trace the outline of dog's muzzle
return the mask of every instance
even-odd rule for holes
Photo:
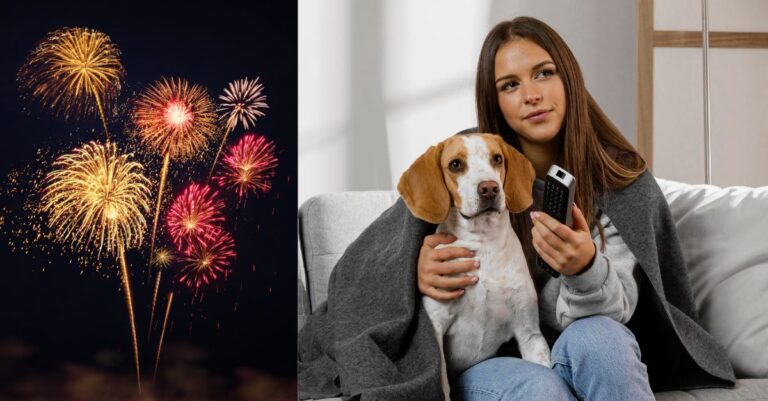
[[[499,212],[498,208],[494,207],[497,201],[500,191],[499,185],[495,181],[487,180],[479,183],[477,187],[477,191],[479,207],[479,211],[469,216],[460,212],[460,215],[464,218],[468,220],[489,212]]]

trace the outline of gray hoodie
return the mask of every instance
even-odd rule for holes
[[[638,299],[638,285],[642,278],[642,270],[639,266],[636,259],[619,234],[607,214],[598,208],[597,216],[604,229],[606,248],[602,251],[602,242],[596,227],[591,231],[597,250],[591,266],[579,275],[569,276],[562,275],[556,279],[535,266],[530,269],[539,292],[540,317],[541,323],[558,332],[563,330],[576,319],[593,315],[604,315],[622,323],[627,323],[634,312]],[[544,187],[544,181],[536,178],[533,189],[533,202],[532,210],[541,210]]]

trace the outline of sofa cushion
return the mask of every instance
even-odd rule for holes
[[[763,306],[768,304],[768,187],[757,188],[737,187],[722,188],[704,185],[690,185],[662,179],[657,180],[668,201],[677,226],[681,244],[687,263],[701,323],[725,348],[739,377],[768,377],[768,316]],[[326,298],[328,278],[333,267],[346,248],[371,222],[396,201],[397,193],[393,191],[372,191],[339,193],[316,196],[305,202],[299,212],[303,260],[306,270],[311,310],[315,310]]]
[[[768,188],[730,187],[724,188],[708,185],[693,185],[658,179],[659,184],[666,197],[677,226],[678,233],[688,267],[695,300],[702,326],[723,345],[738,377],[768,377],[768,315],[765,308],[768,303]]]
[[[347,192],[318,195],[304,202],[299,211],[299,231],[301,238],[303,259],[309,284],[309,298],[312,312],[327,298],[327,289],[330,272],[349,244],[369,225],[398,199],[399,195],[394,191],[362,191],[360,192]]]
[[[696,302],[703,324],[725,347],[740,377],[768,377],[768,355],[765,351],[768,347],[768,315],[764,311],[768,301],[768,232],[768,188],[719,187],[687,184],[658,179],[659,184],[667,199],[676,222],[682,247],[688,264]],[[326,299],[327,283],[331,270],[346,248],[371,222],[396,201],[398,194],[393,191],[351,192],[317,196],[305,202],[299,212],[301,244],[299,270],[299,292],[310,291],[312,311]],[[655,393],[656,401],[707,401],[768,400],[768,379],[739,379],[735,389],[709,389]],[[300,315],[307,312],[307,303],[300,293]]]

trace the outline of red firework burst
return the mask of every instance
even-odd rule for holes
[[[212,189],[207,185],[192,183],[174,200],[168,212],[167,221],[168,230],[178,251],[189,255],[194,245],[217,234],[220,230],[219,224],[225,220],[223,213],[224,205],[223,201],[218,198],[218,192]]]
[[[222,230],[218,230],[210,236],[202,240],[196,242],[191,246],[189,254],[183,255],[180,259],[182,264],[177,275],[178,282],[192,289],[198,289],[202,286],[207,285],[219,279],[228,275],[229,271],[228,267],[232,259],[236,257],[234,246],[234,241],[230,235]]]
[[[215,106],[206,89],[181,78],[163,78],[143,90],[135,100],[133,118],[139,137],[146,146],[162,155],[167,155],[172,159],[184,160],[195,156],[207,147],[210,139],[216,136],[217,132]]]
[[[276,149],[274,143],[262,136],[251,133],[247,133],[235,144],[229,148],[223,160],[222,169],[216,180],[220,186],[235,190],[239,199],[244,200],[249,192],[258,193],[267,193],[271,188],[271,180],[274,176],[278,160],[274,153]]]

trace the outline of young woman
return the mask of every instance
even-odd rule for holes
[[[478,132],[497,132],[531,161],[537,176],[534,188],[534,204],[528,214],[511,215],[511,222],[526,251],[526,256],[539,293],[541,323],[552,349],[552,369],[512,357],[496,357],[474,366],[452,381],[454,398],[468,400],[654,400],[648,369],[641,356],[641,348],[635,335],[625,324],[632,319],[637,307],[646,275],[653,275],[665,261],[661,260],[641,266],[634,253],[645,253],[631,247],[623,240],[625,236],[654,236],[654,231],[621,222],[614,225],[611,208],[631,207],[634,202],[643,203],[639,197],[629,197],[621,204],[609,201],[611,195],[628,187],[644,175],[644,181],[655,183],[646,170],[645,162],[605,115],[586,90],[578,63],[561,37],[545,23],[528,16],[497,24],[488,34],[482,47],[477,70],[476,92]],[[465,287],[472,285],[473,260],[453,261],[459,257],[472,257],[468,249],[452,247],[434,249],[439,244],[449,244],[455,239],[449,235],[433,234],[424,239],[418,262],[418,286],[422,294],[445,301],[461,297]],[[551,164],[557,164],[575,176],[577,183],[571,228],[540,211],[544,179]],[[562,275],[557,280],[537,268],[534,263],[537,254]],[[667,291],[691,292],[684,276],[681,289],[664,286]],[[719,354],[718,364],[728,365]],[[642,350],[655,346],[647,341]],[[642,221],[643,208],[636,208]],[[455,273],[470,273],[458,278]],[[648,290],[649,297],[659,296]],[[681,338],[687,349],[687,339]]]
[[[721,346],[699,326],[685,264],[666,199],[640,157],[587,93],[576,59],[561,38],[549,26],[533,18],[523,17],[494,26],[484,42],[479,61],[476,88],[479,132],[499,133],[530,160],[539,179],[534,184],[532,214],[511,215],[511,222],[524,247],[539,297],[541,328],[551,347],[552,369],[515,358],[514,341],[501,349],[498,356],[475,365],[451,380],[454,400],[654,400],[652,391],[732,386],[736,378]],[[462,296],[463,288],[472,285],[474,262],[453,260],[471,256],[469,250],[451,246],[435,250],[435,245],[452,243],[450,235],[433,235],[435,226],[412,215],[401,198],[371,224],[347,249],[333,269],[328,286],[328,301],[316,308],[298,335],[298,378],[300,399],[341,396],[364,400],[441,400],[440,356],[432,324],[421,303],[421,294],[446,301]],[[553,163],[567,169],[577,180],[572,227],[566,227],[540,211],[544,175]],[[562,275],[554,279],[534,265],[537,254]]]

